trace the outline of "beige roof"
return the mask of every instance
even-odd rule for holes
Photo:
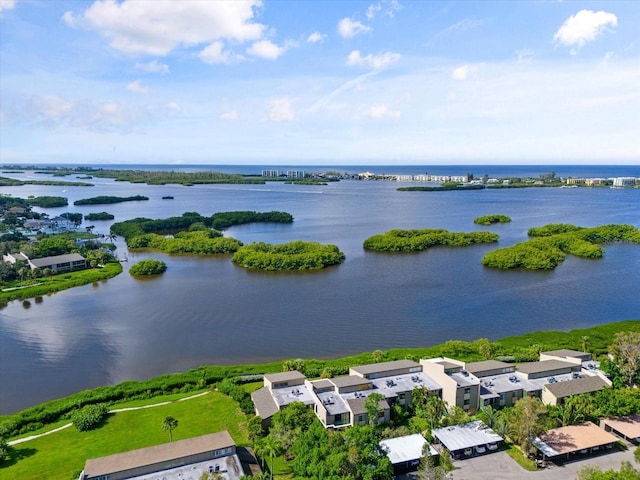
[[[548,456],[555,456],[574,452],[616,442],[617,438],[613,435],[600,428],[591,422],[586,422],[581,424],[558,428],[550,430],[538,437],[534,443],[539,448]]]
[[[270,374],[265,374],[263,377],[273,383],[283,382],[287,381],[305,379],[305,375],[296,370],[290,371],[278,373]]]
[[[354,415],[367,414],[366,403],[368,397],[361,397],[359,398],[347,399],[348,404],[350,409]],[[386,410],[390,408],[386,399],[381,399],[379,403],[379,410]]]
[[[271,394],[270,390],[266,387],[263,387],[251,393],[251,397],[256,410],[256,414],[263,419],[267,419],[271,417],[280,410]]]
[[[574,358],[582,358],[583,356],[590,355],[589,353],[577,351],[578,350],[564,349],[557,349],[559,350],[546,351],[540,353],[554,356]]]
[[[628,416],[616,418],[608,418],[604,420],[605,424],[611,427],[615,430],[621,433],[628,438],[640,438],[640,413]]]
[[[392,361],[380,363],[370,364],[352,367],[350,368],[353,370],[364,375],[367,375],[373,373],[379,373],[401,369],[408,368],[422,367],[419,363],[409,360],[398,360],[396,361]]]
[[[544,386],[557,398],[564,398],[569,396],[578,394],[589,393],[600,390],[608,385],[599,376],[588,376],[581,378],[548,384]]]
[[[329,380],[335,385],[335,386],[339,388],[346,387],[361,385],[371,384],[371,380],[366,379],[358,376],[344,376],[340,377],[336,377]]]
[[[517,365],[516,370],[523,373],[528,374],[535,373],[539,373],[547,371],[553,371],[558,369],[567,368],[572,368],[577,366],[573,363],[557,360],[544,360],[546,361],[528,362],[522,363]]]
[[[509,363],[504,362],[495,360],[487,360],[485,361],[473,362],[465,364],[465,368],[468,372],[473,373],[480,372],[488,370],[501,369],[505,368],[514,367],[514,365]]]
[[[219,432],[167,443],[108,456],[87,460],[84,469],[84,474],[91,477],[129,470],[138,467],[172,460],[236,445],[227,430]]]

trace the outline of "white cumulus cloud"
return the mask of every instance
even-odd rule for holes
[[[232,108],[232,110],[222,113],[219,118],[223,120],[238,120],[239,116],[236,110]]]
[[[67,11],[62,17],[64,22],[71,26],[80,26],[97,31],[111,40],[111,47],[129,54],[146,54],[160,56],[166,55],[179,46],[195,46],[223,39],[241,43],[261,39],[265,30],[265,25],[255,22],[255,10],[262,6],[261,0],[209,1],[188,0],[174,1],[140,1],[126,0],[119,2],[112,0],[97,0],[79,16]]]
[[[169,66],[163,63],[158,62],[157,60],[155,60],[145,63],[139,63],[139,62],[135,64],[135,69],[141,71],[151,73],[159,73],[163,75],[169,73]]]
[[[309,43],[316,43],[321,42],[325,40],[327,36],[326,34],[320,34],[322,33],[315,31],[317,32],[314,32],[308,36],[307,41]]]
[[[285,48],[279,46],[273,43],[269,40],[262,40],[255,42],[247,49],[247,54],[269,60],[275,60],[285,52]]]
[[[272,121],[276,122],[289,121],[293,120],[295,116],[292,103],[289,98],[274,98],[269,101],[267,107],[267,118]]]
[[[478,69],[478,65],[463,65],[456,68],[452,71],[452,78],[455,80],[465,80],[471,77],[477,76]]]
[[[338,31],[341,36],[345,38],[352,38],[358,34],[370,32],[372,28],[361,23],[348,17],[346,17],[339,21],[338,26]]]
[[[228,63],[230,58],[230,52],[223,50],[224,47],[222,41],[215,41],[199,52],[198,57],[205,63],[209,64],[213,64]]]
[[[396,62],[401,58],[400,54],[392,52],[382,52],[376,55],[370,54],[363,57],[359,50],[354,50],[349,55],[347,59],[347,66],[366,66],[376,70],[380,70]]]
[[[132,92],[137,93],[141,93],[143,94],[148,93],[149,89],[148,87],[141,84],[140,80],[135,80],[127,85],[126,90]]]
[[[553,40],[565,46],[574,46],[579,49],[587,43],[596,39],[608,27],[616,28],[617,24],[617,15],[603,11],[582,10],[567,19],[554,35]]]
[[[398,119],[401,115],[400,111],[392,110],[388,106],[384,105],[374,105],[369,108],[365,111],[365,115],[370,118],[374,119],[391,118]]]

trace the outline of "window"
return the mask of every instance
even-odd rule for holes
[[[464,402],[464,404],[467,408],[470,404],[470,400],[469,399],[465,399]]]
[[[464,394],[470,394],[470,387],[468,387],[464,389]]]

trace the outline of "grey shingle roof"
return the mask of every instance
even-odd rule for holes
[[[607,386],[607,384],[599,376],[588,376],[582,378],[560,382],[544,385],[556,398],[562,398],[573,395],[597,391]]]
[[[350,368],[353,370],[364,375],[367,375],[373,373],[379,373],[397,370],[407,368],[422,367],[419,363],[409,360],[399,360],[393,361],[380,363],[370,364],[352,367]]]
[[[270,418],[279,410],[278,406],[272,396],[270,391],[267,387],[263,387],[251,393],[251,395],[256,411],[257,415],[264,419]]]
[[[49,265],[66,263],[85,260],[81,255],[76,253],[54,256],[53,256],[36,259],[32,259],[31,263],[37,267],[44,267]]]
[[[546,360],[544,361],[532,362],[528,362],[522,363],[517,365],[516,370],[520,372],[528,374],[535,373],[539,373],[547,371],[551,371],[564,368],[569,368],[577,366],[573,363],[556,360]]]

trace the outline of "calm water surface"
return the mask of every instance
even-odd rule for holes
[[[317,273],[252,273],[231,264],[230,257],[169,256],[158,252],[129,252],[124,273],[114,279],[54,294],[27,308],[15,301],[0,311],[0,413],[6,413],[86,388],[180,371],[206,364],[229,364],[301,357],[325,358],[392,347],[432,345],[450,339],[498,338],[534,330],[563,330],[640,317],[640,248],[636,245],[607,245],[604,259],[584,260],[570,257],[553,272],[499,271],[484,268],[479,260],[496,245],[459,248],[436,248],[417,254],[382,254],[363,251],[362,242],[369,236],[395,228],[443,228],[453,231],[490,230],[500,234],[500,248],[525,240],[528,228],[561,222],[587,226],[626,222],[640,228],[640,190],[587,189],[533,189],[469,192],[397,192],[398,183],[345,181],[320,187],[274,184],[261,185],[149,186],[94,179],[96,187],[30,187],[0,188],[0,192],[25,198],[29,195],[67,195],[70,207],[46,210],[51,216],[68,210],[86,213],[107,210],[119,221],[140,216],[162,218],[193,210],[205,215],[229,210],[288,211],[296,218],[292,225],[250,225],[232,228],[225,233],[244,242],[261,241],[278,243],[299,239],[337,244],[348,258],[343,264]],[[132,263],[145,258],[159,258],[167,263],[168,271],[159,278],[139,281],[125,272]],[[73,200],[100,195],[128,195],[145,194],[150,201],[101,206],[73,207]],[[479,228],[473,218],[494,212],[511,216],[511,224]],[[97,232],[107,232],[111,222],[93,222]],[[118,251],[122,257],[127,249],[120,240]],[[163,195],[173,195],[175,200],[161,200]]]

